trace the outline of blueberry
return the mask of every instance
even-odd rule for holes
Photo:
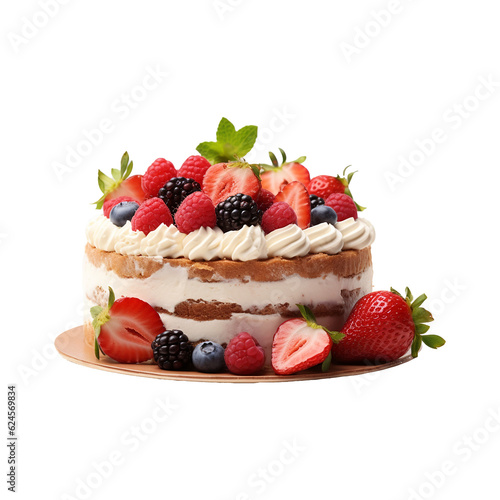
[[[192,356],[192,361],[196,369],[201,372],[210,373],[216,373],[221,371],[225,368],[224,353],[224,348],[220,345],[214,342],[206,341],[197,345],[194,350]]]
[[[123,227],[127,221],[130,221],[139,207],[138,203],[130,201],[125,201],[119,203],[112,208],[109,217],[111,222],[115,225],[119,227]]]
[[[320,205],[316,207],[311,211],[311,221],[310,225],[313,226],[317,225],[321,223],[326,222],[333,225],[337,222],[337,213],[332,208],[325,205]]]

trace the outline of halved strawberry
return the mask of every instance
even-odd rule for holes
[[[206,171],[203,181],[203,190],[211,199],[215,206],[220,202],[236,194],[241,193],[249,195],[255,199],[261,187],[260,180],[257,175],[256,169],[247,163],[238,161],[238,162],[221,163],[213,165]]]
[[[285,185],[275,198],[275,202],[283,201],[290,205],[297,215],[297,224],[302,229],[306,229],[310,224],[311,215],[310,200],[309,195],[304,185],[297,181],[295,181]]]
[[[95,334],[95,354],[98,360],[100,351],[116,361],[123,363],[139,363],[147,361],[153,358],[153,352],[151,344],[158,334],[162,333],[165,329],[160,317],[153,307],[138,298],[126,297],[116,300],[113,291],[110,286],[109,293],[108,307],[104,308],[97,306],[91,308],[91,312]]]
[[[125,196],[129,197],[135,200],[140,204],[149,197],[144,192],[141,185],[142,175],[136,175],[129,177],[133,168],[133,162],[129,161],[129,154],[125,152],[121,160],[121,166],[120,170],[116,169],[111,169],[112,177],[109,177],[99,170],[98,173],[98,184],[103,194],[100,199],[95,202],[97,210],[103,207],[104,202],[120,197]]]
[[[307,158],[304,156],[292,162],[286,162],[286,153],[280,148],[283,159],[283,163],[279,165],[275,155],[271,151],[269,154],[271,159],[272,165],[261,165],[263,172],[261,175],[262,183],[262,187],[275,195],[281,191],[286,184],[296,181],[306,185],[310,182],[310,175],[308,169],[301,164]]]
[[[272,348],[272,367],[276,374],[283,375],[292,374],[310,368],[326,361],[324,368],[328,369],[331,350],[334,342],[338,342],[344,335],[337,333],[333,334],[316,323],[314,315],[310,309],[305,306],[297,304],[304,318],[288,320],[281,324],[274,336]]]

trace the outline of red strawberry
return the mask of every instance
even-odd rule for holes
[[[275,372],[280,375],[289,375],[312,367],[324,362],[329,356],[333,343],[339,341],[343,336],[337,332],[333,334],[316,323],[316,319],[310,309],[302,305],[298,305],[303,317],[289,320],[282,323],[274,335],[272,349],[272,366]]]
[[[149,166],[146,172],[143,176],[141,185],[144,192],[151,197],[157,197],[160,189],[172,178],[177,176],[177,172],[173,164],[169,161],[162,158],[158,158]]]
[[[175,221],[179,231],[187,234],[202,227],[215,227],[217,221],[216,217],[215,208],[210,198],[204,193],[199,191],[191,194],[183,200],[175,215]]]
[[[150,198],[139,206],[131,221],[132,229],[134,231],[142,231],[145,235],[154,230],[163,223],[168,226],[173,223],[173,219],[170,210],[160,198]]]
[[[264,212],[269,208],[271,207],[275,200],[275,195],[269,191],[265,189],[261,188],[257,196],[257,199],[255,200],[257,204],[259,209],[263,212]]]
[[[326,175],[321,175],[313,178],[306,186],[309,193],[320,197],[321,198],[325,199],[333,193],[345,193],[345,187],[339,179],[332,176]]]
[[[297,224],[302,229],[306,229],[310,224],[311,212],[309,195],[303,184],[297,181],[294,181],[284,186],[282,190],[276,195],[275,200],[277,202],[284,201],[293,209],[297,216]]]
[[[116,169],[112,169],[112,177],[109,177],[99,170],[98,173],[98,180],[99,186],[103,194],[99,200],[95,202],[97,210],[103,207],[104,202],[124,196],[129,197],[138,202],[139,204],[146,200],[149,196],[145,194],[142,188],[142,175],[129,176],[133,168],[133,162],[129,162],[129,157],[126,151],[121,160],[121,166],[120,170]]]
[[[122,197],[114,198],[104,202],[103,207],[103,215],[108,218],[113,207],[117,204],[126,201],[137,201],[127,196],[120,196]]]
[[[300,182],[306,186],[310,180],[310,175],[308,170],[301,164],[307,157],[302,157],[292,162],[286,162],[286,155],[284,151],[280,149],[284,161],[279,165],[275,155],[271,151],[269,154],[273,165],[263,165],[264,172],[261,174],[262,184],[263,188],[268,190],[275,195],[279,193],[286,184],[296,181]]]
[[[190,178],[195,180],[203,189],[203,179],[207,170],[211,167],[211,163],[206,159],[202,156],[194,155],[187,158],[179,170],[178,175],[180,177]]]
[[[267,234],[275,230],[286,226],[290,224],[297,224],[297,216],[293,209],[285,202],[276,202],[263,214],[261,226],[262,230]]]
[[[151,344],[158,334],[162,333],[165,329],[160,317],[153,307],[138,298],[125,297],[115,301],[113,289],[109,288],[109,295],[108,306],[104,308],[97,306],[91,308],[91,312],[95,334],[95,355],[99,359],[100,351],[116,361],[123,363],[139,363],[147,361],[153,358],[153,352]]]
[[[227,367],[231,373],[242,375],[250,375],[259,371],[263,368],[265,360],[265,354],[264,350],[252,336],[246,332],[242,332],[234,337],[229,343],[224,352],[224,357]]]
[[[332,193],[325,201],[325,205],[333,209],[337,214],[337,221],[339,222],[351,217],[357,220],[358,216],[357,208],[355,204],[351,197],[346,194],[338,193]]]
[[[215,206],[229,197],[239,193],[247,194],[255,199],[261,187],[260,182],[253,168],[248,164],[244,162],[231,162],[229,163],[220,163],[212,166],[207,170],[203,180],[203,190],[211,199]]]
[[[416,357],[423,342],[430,347],[435,348],[442,346],[445,342],[442,338],[436,335],[420,335],[428,331],[429,326],[424,324],[433,320],[432,314],[420,306],[425,300],[427,296],[423,295],[414,300],[410,291],[407,287],[405,299],[396,290],[372,292],[366,295],[357,302],[341,332],[346,336],[340,342],[332,348],[332,354],[333,360],[342,363],[374,363],[389,362],[397,359],[404,355],[411,346],[412,357]]]

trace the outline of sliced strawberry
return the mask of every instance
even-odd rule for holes
[[[309,326],[305,319],[297,319],[299,318],[286,321],[281,324],[274,336],[272,348],[272,366],[275,372],[280,375],[286,375],[295,373],[304,370],[322,363],[328,356],[331,350],[333,344],[333,340],[325,330]]]
[[[285,152],[280,148],[283,161],[280,166],[274,153],[270,152],[269,155],[271,159],[272,165],[260,165],[264,171],[261,175],[262,181],[262,187],[275,195],[279,193],[286,184],[296,181],[306,185],[310,182],[310,175],[308,169],[301,164],[307,157],[303,157],[291,162],[287,162]]]
[[[151,344],[158,334],[162,333],[165,329],[160,317],[153,307],[138,298],[126,297],[114,301],[114,293],[110,288],[110,298],[107,309],[96,305],[91,310],[96,337],[96,357],[99,358],[99,350],[116,361],[122,363],[139,363],[147,361],[153,358],[153,352]]]
[[[310,224],[311,212],[309,195],[304,185],[298,181],[294,181],[284,186],[282,190],[276,195],[275,202],[283,201],[290,205],[297,215],[297,224],[302,229],[306,229]]]
[[[241,193],[249,195],[255,199],[261,187],[260,181],[256,175],[253,168],[248,164],[244,162],[231,162],[229,163],[221,163],[211,166],[206,172],[203,181],[203,190],[211,199],[215,206],[220,202],[236,194]]]
[[[142,175],[134,175],[122,181],[117,188],[110,192],[105,198],[105,202],[119,197],[126,196],[131,198],[136,201],[140,204],[144,201],[150,197],[144,193],[141,185]]]

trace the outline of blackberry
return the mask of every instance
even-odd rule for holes
[[[323,198],[319,197],[316,195],[309,195],[310,200],[311,210],[317,207],[318,206],[323,205],[325,204],[325,200]]]
[[[262,217],[262,212],[258,207],[256,202],[249,195],[238,193],[219,203],[216,207],[217,225],[225,232],[241,229],[245,225],[250,226],[260,224]]]
[[[155,338],[151,345],[153,350],[155,361],[162,370],[180,370],[184,369],[190,364],[192,355],[193,348],[189,341],[188,337],[180,330],[166,330]]]
[[[201,185],[193,179],[181,177],[173,177],[158,191],[158,197],[161,198],[168,207],[173,215],[174,215],[183,200],[190,194],[197,191],[201,191]]]

